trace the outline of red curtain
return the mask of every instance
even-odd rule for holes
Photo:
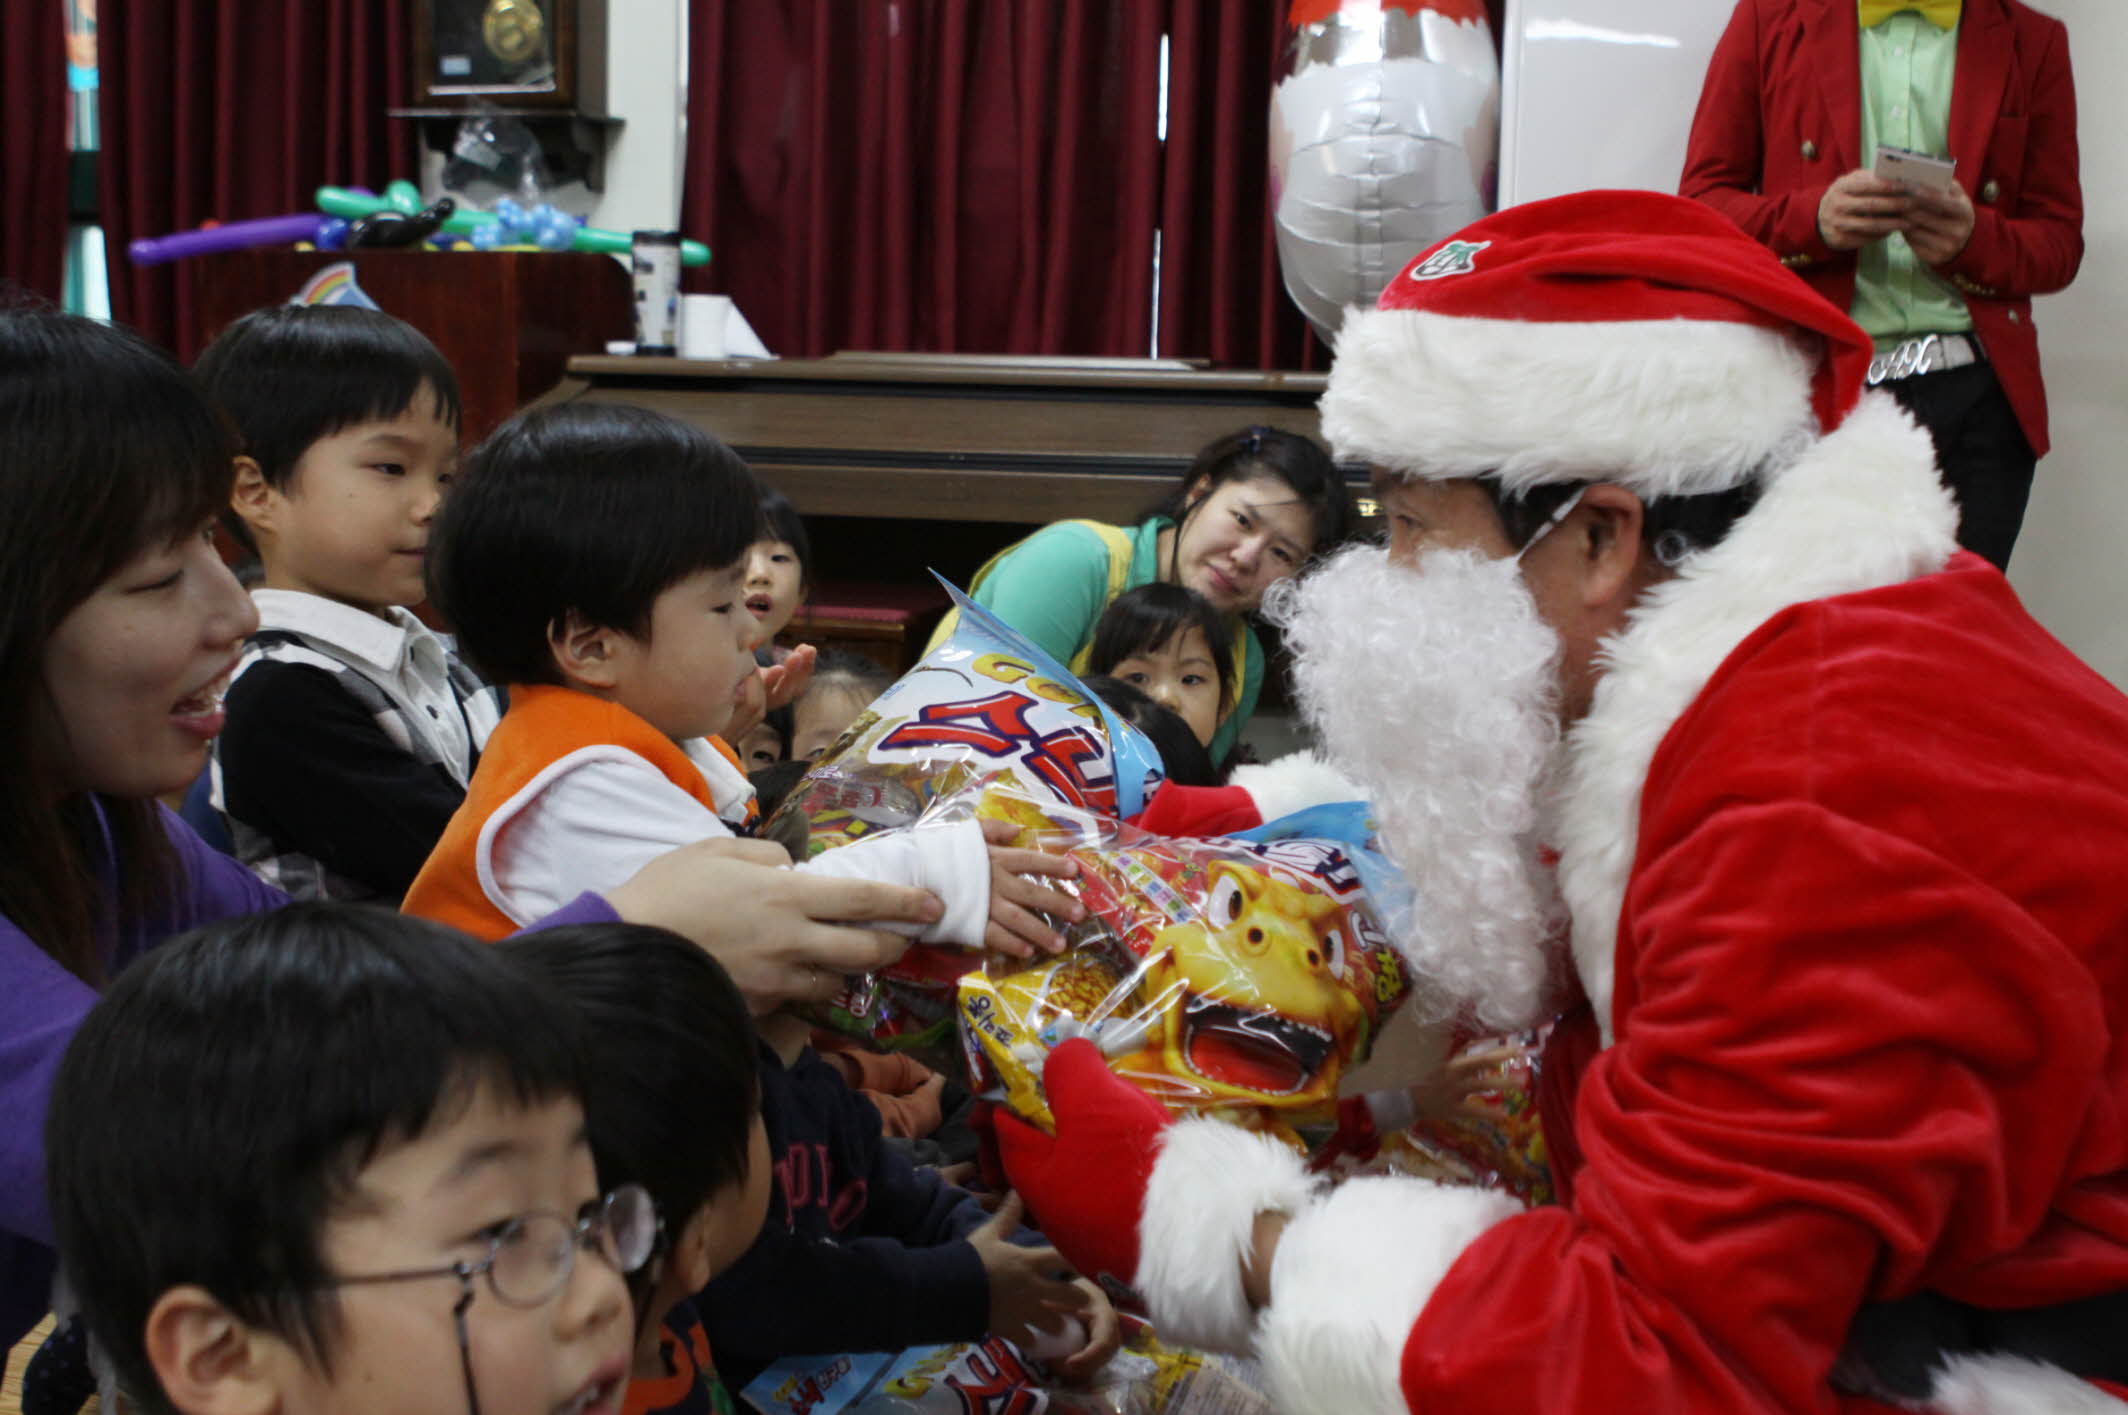
[[[1148,349],[1153,228],[1159,203],[1157,76],[1163,5],[1101,0],[860,0],[693,0],[683,229],[712,246],[713,262],[688,283],[730,293],[772,350],[797,357],[855,349],[1137,355]]]
[[[56,301],[60,297],[67,226],[67,88],[64,14],[60,0],[9,0],[0,10],[0,283],[12,282]]]
[[[682,227],[710,243],[715,259],[689,285],[731,293],[773,351],[809,357],[844,349],[1139,355],[1149,352],[1153,236],[1160,232],[1158,352],[1243,367],[1321,368],[1327,356],[1284,293],[1272,231],[1267,170],[1270,92],[1285,63],[1285,0],[692,0],[689,117]],[[1161,34],[1170,37],[1166,142],[1157,141]],[[1502,0],[1486,0],[1497,32]]]
[[[1268,169],[1270,97],[1285,64],[1286,0],[1170,0],[1168,22],[1171,42],[1164,198],[1161,207],[1160,355],[1203,358],[1231,367],[1319,369],[1328,359],[1301,314],[1284,293],[1273,228]]]
[[[195,227],[207,219],[243,220],[312,210],[315,187],[327,183],[381,188],[391,178],[414,174],[416,136],[413,123],[387,119],[386,108],[404,104],[409,82],[413,0],[101,0],[99,21],[102,110],[101,201],[109,251],[113,315],[188,359],[197,351],[188,291],[179,265],[135,267],[125,255],[130,240]]]

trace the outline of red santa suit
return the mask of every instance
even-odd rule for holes
[[[1929,1292],[1984,1308],[2044,1307],[2128,1290],[2128,701],[2037,626],[1996,571],[1954,547],[1955,510],[1937,480],[1928,439],[1887,397],[1873,395],[1780,472],[1722,540],[1645,593],[1607,649],[1591,708],[1571,732],[1555,836],[1585,1009],[1552,1050],[1560,1101],[1546,1121],[1567,1203],[1525,1212],[1501,1196],[1393,1177],[1313,1191],[1294,1156],[1206,1119],[1169,1126],[1144,1189],[1135,1279],[1171,1335],[1255,1347],[1281,1411],[1799,1412],[1891,1409],[1837,1389],[1832,1374],[1863,1307]],[[2097,1386],[2028,1362],[1956,1358],[1931,1407],[1975,1411],[2115,1409]],[[1234,1273],[1255,1214],[1288,1213],[1261,1314],[1248,1310]],[[1464,233],[1459,262],[1514,248],[1548,213],[1528,207]],[[1436,324],[1385,333],[1403,359],[1440,334]],[[1370,358],[1362,316],[1340,346],[1340,363]],[[1662,410],[1691,375],[1640,381]],[[1473,448],[1472,465],[1515,465],[1495,449]],[[1449,433],[1415,444],[1453,459]]]

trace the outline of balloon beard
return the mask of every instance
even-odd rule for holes
[[[1417,570],[1393,563],[1379,546],[1344,551],[1301,579],[1276,587],[1265,613],[1285,628],[1300,706],[1332,765],[1366,788],[1383,849],[1415,889],[1410,918],[1387,920],[1414,975],[1416,1000],[1434,1018],[1472,1022],[1484,1031],[1512,1031],[1536,1025],[1556,1012],[1564,969],[1565,920],[1549,864],[1540,858],[1551,775],[1558,755],[1559,637],[1541,618],[1515,561],[1447,548],[1423,553]]]

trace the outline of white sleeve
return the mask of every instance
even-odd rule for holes
[[[521,927],[552,912],[585,891],[603,891],[624,882],[648,862],[680,846],[732,833],[719,817],[637,755],[615,746],[584,748],[553,763],[491,817],[477,848],[478,873],[487,898]]]
[[[990,915],[991,873],[987,846],[976,821],[968,820],[880,833],[821,854],[798,867],[811,873],[842,878],[855,878],[923,888],[937,895],[944,905],[943,917],[927,928],[913,924],[882,923],[877,927],[911,935],[923,942],[981,946]]]

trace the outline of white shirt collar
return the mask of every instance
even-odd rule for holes
[[[419,645],[428,644],[440,662],[443,655],[442,644],[428,627],[406,609],[392,605],[377,614],[307,592],[262,588],[251,592],[260,616],[260,627],[309,634],[333,644],[388,675],[399,673],[410,651],[420,653]]]
[[[742,770],[732,764],[707,738],[691,738],[679,744],[683,752],[702,774],[709,788],[718,816],[730,822],[744,823],[747,807],[755,793],[751,781]]]

